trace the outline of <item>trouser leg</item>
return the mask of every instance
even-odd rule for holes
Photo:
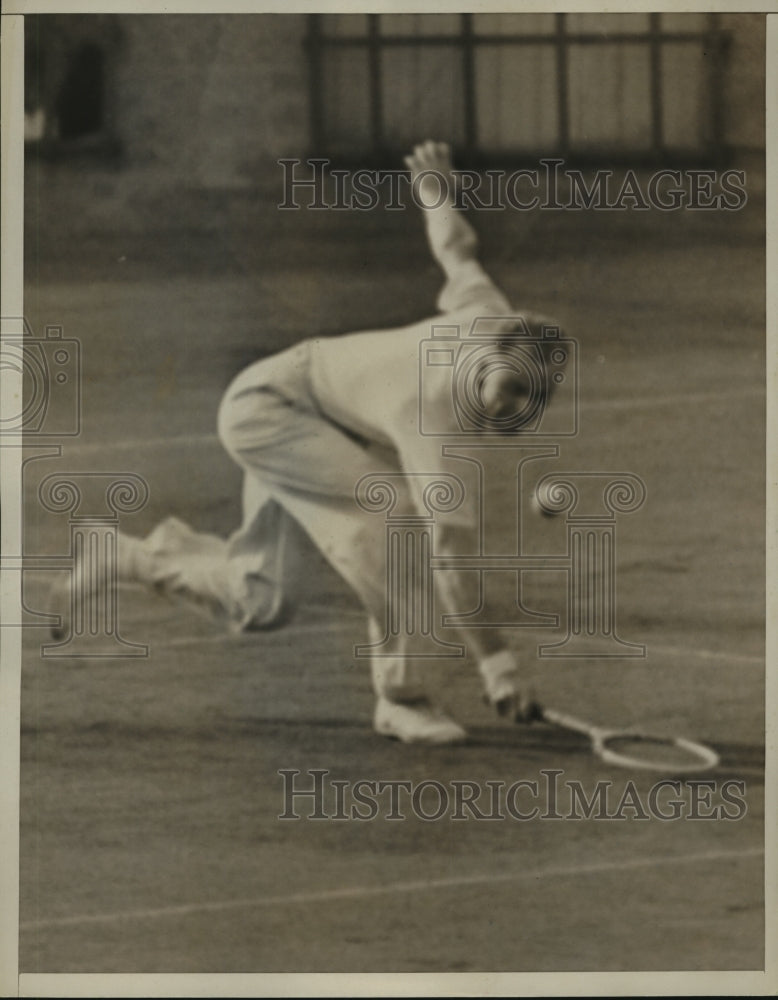
[[[117,563],[119,583],[142,583],[153,587],[172,598],[179,598],[219,619],[227,618],[232,624],[240,619],[241,610],[231,589],[228,571],[227,544],[224,539],[209,533],[195,531],[178,518],[171,517],[164,520],[143,540],[120,532]]]
[[[370,662],[373,688],[377,696],[382,696],[394,701],[411,702],[424,697],[426,691],[422,669],[417,661],[408,656],[408,645],[399,638],[396,642],[397,655],[389,656],[373,656]],[[384,640],[384,629],[380,622],[371,616],[368,622],[368,635],[371,644],[376,644]]]
[[[330,562],[347,581],[368,612],[371,641],[378,641],[383,633],[378,623],[387,619],[385,525],[381,515],[365,512],[355,501],[355,487],[363,476],[389,471],[399,473],[395,455],[390,469],[385,454],[379,460],[369,449],[304,404],[285,398],[280,392],[257,388],[226,399],[220,413],[220,433],[226,449],[244,470],[248,482],[246,495],[265,496],[301,525]],[[426,661],[413,655],[414,636],[396,635],[391,641],[396,655],[371,659],[373,682],[376,692],[396,701],[416,700],[423,694]],[[249,529],[240,536],[240,558],[250,560],[262,538]],[[411,501],[400,479],[400,503],[410,511]]]
[[[226,554],[228,582],[230,592],[241,611],[240,627],[245,629],[269,624],[279,616],[284,595],[284,560],[287,540],[288,522],[287,515],[264,484],[254,476],[248,474],[244,476],[242,501],[243,515],[241,527],[228,538]]]

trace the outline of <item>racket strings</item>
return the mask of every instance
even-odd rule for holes
[[[705,769],[715,765],[717,758],[714,752],[709,748],[685,739],[675,739],[641,734],[615,733],[603,738],[601,756],[612,763],[623,766],[665,771],[669,773]]]

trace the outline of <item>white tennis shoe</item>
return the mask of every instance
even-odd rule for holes
[[[384,697],[379,697],[376,706],[374,718],[374,729],[378,734],[407,743],[417,743],[435,745],[461,743],[468,737],[465,729],[448,717],[442,710],[425,699],[408,703],[394,702]]]

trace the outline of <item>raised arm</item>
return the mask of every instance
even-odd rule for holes
[[[428,141],[416,147],[404,161],[411,171],[414,188],[415,200],[422,206],[429,244],[433,256],[443,269],[447,279],[436,303],[441,312],[449,312],[469,307],[477,308],[483,315],[506,316],[512,312],[508,300],[484,270],[477,258],[478,238],[462,212],[456,208],[454,199],[455,185],[449,145]]]
[[[455,184],[450,149],[447,144],[428,141],[415,147],[412,153],[404,159],[410,171],[416,200],[423,208],[427,236],[432,254],[448,276],[462,263],[476,258],[478,240],[474,230],[466,220],[462,212],[455,208],[454,199]]]

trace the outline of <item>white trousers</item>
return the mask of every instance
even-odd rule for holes
[[[295,518],[360,599],[368,614],[370,643],[383,641],[388,615],[386,529],[382,516],[361,509],[355,499],[354,486],[366,474],[402,472],[397,452],[363,441],[326,418],[317,407],[309,381],[310,342],[305,342],[255,365],[240,375],[227,391],[220,406],[218,424],[221,443],[244,471],[242,525],[227,541],[193,532],[177,519],[167,519],[141,544],[125,539],[125,565],[134,565],[134,575],[173,593],[180,593],[227,617],[234,628],[249,628],[273,621],[283,597],[283,555],[287,517]],[[421,639],[402,630],[382,646],[382,655],[370,658],[375,693],[397,701],[411,701],[423,696],[429,658],[413,655]],[[453,310],[477,299],[494,312],[510,307],[477,263],[472,260],[450,275],[437,303],[442,310]],[[413,502],[400,474],[394,480],[400,496],[395,511],[415,512]],[[405,593],[402,598],[414,602],[414,595]]]
[[[263,383],[263,362],[253,366],[249,386],[226,391],[219,413],[219,435],[226,450],[245,471],[242,526],[227,542],[233,595],[241,582],[245,599],[272,602],[262,607],[245,606],[243,613],[249,622],[272,612],[271,604],[278,601],[282,586],[284,522],[290,516],[300,524],[361,600],[369,617],[369,641],[383,640],[387,609],[385,524],[382,516],[363,510],[356,502],[354,487],[365,474],[401,472],[397,453],[356,438],[320,414],[310,388],[308,362],[309,342],[304,342],[272,359],[267,368],[269,382]],[[375,692],[395,700],[413,700],[424,695],[424,660],[414,658],[414,636],[400,633],[383,650],[384,655],[370,659]],[[413,504],[400,475],[396,481],[400,494],[399,505],[411,514]],[[251,584],[258,575],[272,585],[264,595]]]

